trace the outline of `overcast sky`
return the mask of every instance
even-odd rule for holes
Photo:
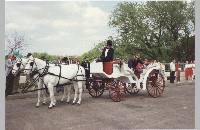
[[[12,34],[16,31],[19,33],[23,33],[31,39],[30,42],[31,44],[23,54],[25,54],[28,52],[46,52],[50,54],[57,55],[81,55],[89,50],[94,47],[94,43],[104,40],[109,36],[116,36],[115,30],[108,27],[109,15],[114,9],[118,2],[112,1],[104,1],[99,2],[95,1],[83,1],[79,2],[75,1],[62,1],[58,2],[52,1],[32,1],[34,2],[26,1],[5,1],[5,34]]]

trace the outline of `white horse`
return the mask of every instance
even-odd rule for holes
[[[29,60],[25,58],[17,58],[17,59],[14,65],[13,66],[12,70],[12,74],[15,75],[20,71],[24,70],[27,62]],[[40,104],[41,94],[43,95],[43,105],[46,105],[46,97],[45,90],[41,89],[43,87],[44,89],[43,82],[43,77],[40,77],[38,83],[38,100],[36,104],[36,107],[39,107]],[[61,101],[62,103],[65,98],[66,94],[66,90],[69,92],[71,90],[65,89],[67,88],[65,87],[64,86],[64,91]],[[50,64],[48,65],[51,67],[52,67],[56,65]],[[33,77],[37,77],[39,75],[37,74]],[[66,102],[68,103],[69,101],[69,97]],[[70,94],[70,93],[68,93],[68,98]]]
[[[17,58],[17,59],[14,65],[13,66],[12,70],[12,74],[15,75],[20,71],[24,70],[25,68],[26,62],[27,64],[28,59],[24,58]],[[42,92],[43,98],[43,104],[46,104],[46,96],[44,90],[41,91],[40,89],[42,88],[43,83],[41,78],[39,78],[38,85],[38,90],[39,88],[38,93],[38,101],[36,105],[36,107],[39,107],[41,94]],[[38,76],[38,74],[34,76],[34,77]]]
[[[58,84],[66,84],[70,82],[71,81],[73,81],[75,92],[75,94],[74,99],[72,104],[75,104],[77,96],[78,91],[79,89],[79,99],[77,103],[78,106],[81,102],[82,88],[82,83],[84,79],[85,81],[85,71],[83,67],[79,65],[73,64],[67,65],[63,65],[51,67],[47,68],[47,64],[46,62],[36,58],[34,58],[31,56],[28,61],[25,68],[24,73],[29,74],[30,72],[35,70],[39,72],[39,74],[43,76],[43,81],[44,83],[48,88],[50,94],[51,102],[49,106],[49,108],[53,108],[51,107],[55,106],[53,87],[57,85]],[[71,89],[71,86],[70,85],[67,87]],[[68,100],[69,98],[68,103],[70,99],[70,96],[68,96]]]

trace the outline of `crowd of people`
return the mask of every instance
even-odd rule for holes
[[[195,61],[191,61],[191,62],[186,61],[185,66],[181,68],[180,61],[177,62],[177,64],[175,60],[173,60],[170,64],[170,83],[174,84],[173,83],[175,82],[175,78],[177,83],[181,83],[180,79],[181,75],[181,71],[184,70],[185,74],[185,79],[188,80],[189,83],[191,83],[195,77]]]
[[[19,85],[20,73],[19,73],[15,76],[13,76],[12,71],[11,71],[16,59],[16,55],[19,55],[18,52],[14,51],[13,52],[6,56],[5,66],[6,78],[6,93],[5,91],[6,96],[18,93]],[[149,65],[159,64],[161,68],[160,74],[161,73],[164,77],[165,67],[164,63],[158,62],[155,59],[149,60],[147,58],[143,59],[140,56],[140,54],[134,54],[128,61],[127,63],[129,68],[133,70],[138,78],[140,74],[139,69]],[[57,65],[62,64],[68,65],[69,64],[77,64],[82,66],[85,70],[85,76],[87,80],[90,76],[90,63],[88,57],[84,57],[84,59],[81,63],[78,58],[78,57],[73,58],[70,56],[60,56],[58,59],[53,61],[53,64]],[[106,46],[105,46],[99,59],[96,60],[96,62],[108,62],[113,61],[114,55],[114,50],[112,46],[112,41],[108,39]],[[181,83],[180,78],[180,73],[182,70],[181,66],[179,61],[176,63],[174,59],[170,64],[170,83],[174,83],[176,78],[176,83]],[[195,61],[191,61],[191,62],[186,61],[186,63],[184,69],[185,73],[185,77],[188,82],[192,82],[192,81],[195,77]],[[64,91],[64,89],[62,86],[58,87],[57,88],[57,92],[62,91]],[[119,60],[119,58],[115,60],[117,60],[125,63],[124,59],[120,58]],[[45,57],[41,57],[42,61],[47,59]],[[33,54],[29,53],[28,53],[27,57],[28,57]],[[87,84],[86,86],[86,90],[88,88]]]

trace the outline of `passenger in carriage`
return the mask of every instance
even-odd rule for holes
[[[148,60],[149,59],[145,58],[144,63],[145,66],[148,66],[149,64]]]
[[[134,72],[136,69],[136,67],[138,64],[139,63],[143,65],[144,63],[141,59],[139,54],[136,54],[134,59],[131,64],[131,68]]]
[[[129,58],[128,64],[128,66],[131,70],[133,62],[135,59],[135,55],[133,55],[133,56],[130,60]]]
[[[108,62],[113,61],[114,51],[114,49],[112,47],[112,41],[110,40],[107,41],[107,46],[105,47],[104,48],[100,57],[101,58],[96,61],[97,62]]]

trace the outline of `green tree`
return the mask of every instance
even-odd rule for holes
[[[185,38],[188,33],[187,38],[191,37],[191,30],[194,31],[194,3],[188,3],[180,1],[149,1],[151,2],[141,3],[123,2],[118,4],[115,9],[112,13],[110,17],[109,26],[116,28],[120,38],[116,40],[121,42],[120,43],[118,50],[120,50],[127,53],[126,56],[130,56],[132,54],[136,53],[140,53],[144,57],[153,59],[170,61],[172,58],[176,58],[179,60],[181,60],[182,53],[181,48],[184,44],[181,41],[181,39]],[[189,24],[191,24],[190,31],[190,35],[188,32]],[[192,48],[192,49],[194,53],[194,48]]]

